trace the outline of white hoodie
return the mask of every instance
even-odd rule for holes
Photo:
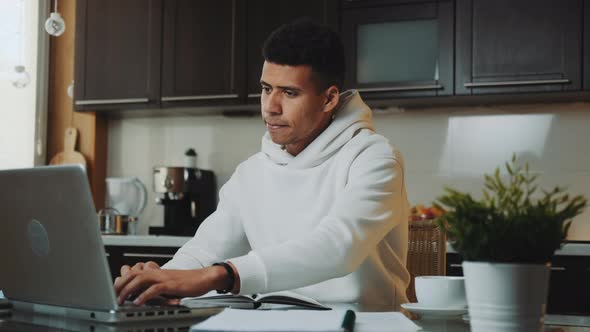
[[[405,188],[401,155],[391,146],[386,138],[374,132],[370,110],[355,90],[341,94],[344,101],[330,125],[297,156],[293,156],[272,141],[267,132],[262,139],[262,150],[239,165],[230,179],[221,189],[218,208],[199,228],[193,239],[186,243],[164,267],[172,269],[193,269],[208,266],[215,262],[229,260],[236,267],[240,277],[242,294],[263,293],[289,289],[324,302],[348,302],[389,307],[398,310],[401,303],[407,302],[406,291],[410,278],[405,266],[407,252],[408,206]]]

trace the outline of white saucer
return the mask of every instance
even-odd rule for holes
[[[418,303],[405,303],[400,306],[413,313],[431,317],[451,317],[460,316],[466,314],[468,311],[467,307],[459,308],[441,308],[427,307]]]

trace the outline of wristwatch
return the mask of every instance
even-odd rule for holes
[[[214,266],[221,266],[225,268],[227,272],[227,281],[226,286],[225,288],[216,290],[218,294],[226,294],[230,292],[234,288],[235,278],[235,274],[233,269],[228,263],[224,262],[218,262],[211,265]]]

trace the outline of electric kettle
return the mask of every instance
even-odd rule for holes
[[[147,201],[147,190],[144,184],[136,177],[110,177],[106,179],[106,207],[115,209],[120,214],[136,218],[139,217],[146,205]]]

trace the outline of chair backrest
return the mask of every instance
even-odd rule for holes
[[[410,302],[417,302],[416,298],[414,280],[415,276],[432,275],[446,275],[446,237],[444,232],[434,224],[433,220],[426,220],[424,221],[409,221],[408,245],[407,268],[410,274],[411,278],[407,291],[407,296]]]

